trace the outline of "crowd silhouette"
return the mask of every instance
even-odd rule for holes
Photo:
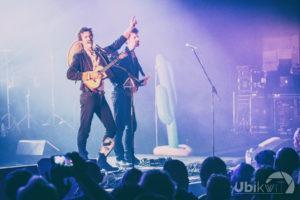
[[[55,164],[52,157],[50,167],[40,175],[34,175],[29,171],[25,169],[18,169],[9,173],[6,177],[6,185],[5,190],[7,199],[14,200],[35,200],[39,199],[46,200],[70,199],[77,200],[91,199],[108,200],[220,200],[258,200],[262,199],[271,200],[300,200],[299,179],[299,159],[300,147],[299,130],[294,137],[294,148],[286,147],[280,149],[276,152],[269,150],[265,150],[256,154],[254,164],[249,164],[242,162],[230,170],[224,161],[219,157],[214,156],[206,158],[201,164],[199,172],[201,183],[201,187],[198,191],[202,191],[200,196],[195,196],[189,189],[189,180],[187,167],[182,161],[170,159],[166,160],[162,169],[153,169],[145,171],[136,168],[132,168],[125,172],[119,182],[111,192],[106,190],[100,185],[105,177],[96,163],[90,160],[85,160],[76,152],[69,153],[64,156],[73,161],[70,166]],[[279,183],[280,187],[275,188],[273,186]],[[286,179],[286,184],[281,181]]]

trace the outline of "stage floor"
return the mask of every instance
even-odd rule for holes
[[[142,161],[142,165],[135,166],[136,168],[147,169],[153,167],[155,167],[158,163],[168,159],[177,159],[182,161],[186,166],[197,163],[201,164],[203,161],[207,156],[166,156],[150,154],[136,154],[136,157]],[[36,164],[39,159],[44,158],[49,158],[49,156],[19,156],[15,158],[0,163],[0,168],[5,167],[15,167],[25,165],[32,165]],[[244,160],[244,157],[237,157],[219,156],[220,158],[224,160],[228,167],[232,167],[241,162]],[[116,160],[115,156],[108,156],[107,160],[112,166],[116,166]],[[147,166],[150,160],[154,161],[153,162],[153,165]],[[95,158],[90,158],[93,159],[97,159]]]
[[[166,156],[150,154],[136,154],[136,157],[142,161],[144,159],[150,160],[151,159],[157,160],[160,159],[174,159],[181,160],[187,166],[190,164],[199,163],[201,164],[206,157],[209,157],[207,156]],[[220,156],[220,158],[224,160],[228,167],[231,167],[243,161],[244,157],[224,157]],[[107,159],[110,164],[115,165],[115,160],[116,162],[115,156],[109,156],[108,159]],[[141,168],[143,168],[142,165]],[[218,156],[217,154],[216,156]]]
[[[190,182],[198,181],[199,179],[199,173],[200,167],[202,163],[207,156],[179,156],[165,156],[149,154],[136,154],[136,157],[141,160],[141,164],[140,165],[136,165],[135,168],[139,169],[142,171],[150,170],[151,169],[162,169],[163,165],[166,160],[171,159],[175,160],[176,159],[182,161],[187,167],[189,174]],[[227,167],[229,170],[233,168],[245,160],[244,157],[221,157],[223,156],[219,157],[226,163]],[[107,160],[111,165],[115,166],[116,162],[115,156],[109,156]],[[125,172],[127,170],[131,168],[129,167],[130,168],[125,168],[120,170]]]

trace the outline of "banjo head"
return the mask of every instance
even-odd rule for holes
[[[76,53],[80,52],[83,48],[83,46],[80,41],[76,41],[74,42],[73,42],[69,49],[67,59],[67,65],[70,67],[73,61],[73,57]]]

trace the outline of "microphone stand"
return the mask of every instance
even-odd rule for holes
[[[1,134],[5,135],[7,133],[3,133],[3,131],[11,131],[14,127],[20,134],[20,129],[16,121],[14,116],[11,113],[10,106],[11,108],[10,97],[10,88],[12,88],[10,79],[9,81],[9,62],[7,56],[8,55],[5,55],[5,59],[6,75],[6,87],[7,113],[2,116],[1,119],[1,130]],[[0,50],[0,53],[7,53],[11,52],[11,50]],[[7,127],[5,126],[4,121],[6,117],[7,119]]]
[[[132,168],[134,168],[134,140],[133,123],[134,110],[133,103],[133,89],[135,86],[133,78],[132,80],[132,76],[126,69],[126,71],[128,74],[129,78],[125,81],[123,85],[124,89],[129,89],[130,91],[130,103],[131,101],[130,109],[131,125],[131,137],[132,142],[131,149],[132,152],[131,153],[132,155],[131,156]],[[130,84],[125,84],[128,83]]]
[[[155,138],[156,136],[155,141],[156,147],[158,147],[158,118],[157,103],[157,97],[156,90],[158,79],[157,81],[158,77],[158,73],[156,67],[155,69],[155,81],[154,79],[155,83],[154,91],[155,97]]]
[[[120,69],[127,73],[128,77],[124,83],[123,84],[123,88],[125,89],[129,89],[130,91],[130,99],[131,103],[130,108],[131,126],[131,130],[132,142],[131,148],[132,152],[131,151],[132,157],[131,155],[132,168],[134,168],[134,140],[133,123],[134,112],[133,101],[133,88],[137,87],[136,86],[134,81],[137,81],[137,78],[136,78],[128,72],[125,68],[120,66],[121,65],[116,64],[115,67]]]
[[[54,56],[52,55],[50,56],[51,62],[51,66],[50,64],[51,70],[51,114],[48,119],[46,123],[42,124],[42,126],[50,126],[50,125],[54,127],[56,126],[56,119],[58,119],[59,120],[58,125],[66,124],[70,129],[74,130],[74,127],[68,122],[59,115],[55,113],[55,106],[54,89]]]
[[[208,75],[195,50],[195,47],[188,46],[192,49],[192,50],[198,61],[207,79],[211,86],[211,92],[212,100],[211,104],[212,114],[212,153],[214,157],[215,155],[215,108],[214,97],[217,96],[218,98],[218,94],[216,88]]]
[[[31,89],[27,88],[26,101],[26,112],[27,112],[23,118],[16,124],[19,125],[23,122],[23,121],[27,119],[27,128],[30,129],[31,127],[31,121],[33,121],[36,125],[37,123],[32,117],[30,113],[30,90]]]

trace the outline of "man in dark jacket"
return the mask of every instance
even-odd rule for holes
[[[117,165],[121,166],[124,165],[128,167],[129,163],[139,164],[140,161],[133,155],[133,140],[137,125],[135,114],[133,106],[133,93],[137,91],[138,86],[146,85],[146,80],[142,81],[139,80],[139,73],[141,73],[144,77],[145,75],[143,71],[134,52],[135,48],[139,46],[139,42],[138,29],[134,28],[131,33],[129,38],[127,41],[127,46],[125,51],[128,55],[127,57],[121,60],[117,67],[112,68],[115,76],[111,79],[114,86],[114,90],[112,95],[112,99],[114,108],[114,115],[117,128],[117,131],[115,139],[115,145],[114,150],[116,155]],[[126,126],[125,135],[125,149],[122,142],[123,133]]]
[[[85,27],[81,28],[78,34],[78,39],[83,48],[77,53],[74,56],[67,73],[67,78],[71,80],[81,80],[81,88],[82,92],[80,98],[81,109],[80,124],[77,139],[78,150],[81,157],[88,160],[88,153],[86,149],[87,138],[88,138],[94,113],[96,114],[106,129],[103,141],[102,148],[100,149],[98,161],[99,167],[108,171],[112,171],[117,169],[109,165],[106,160],[106,157],[112,148],[114,143],[113,139],[116,132],[116,128],[111,111],[104,95],[104,84],[103,80],[107,75],[110,79],[111,74],[107,70],[105,74],[96,70],[100,66],[107,66],[108,60],[107,56],[121,47],[129,37],[131,32],[137,23],[135,18],[132,18],[129,28],[125,31],[123,35],[112,44],[102,49],[99,46],[93,47],[93,36],[92,29]],[[99,83],[95,87],[95,83]],[[92,85],[88,84],[92,83]]]

